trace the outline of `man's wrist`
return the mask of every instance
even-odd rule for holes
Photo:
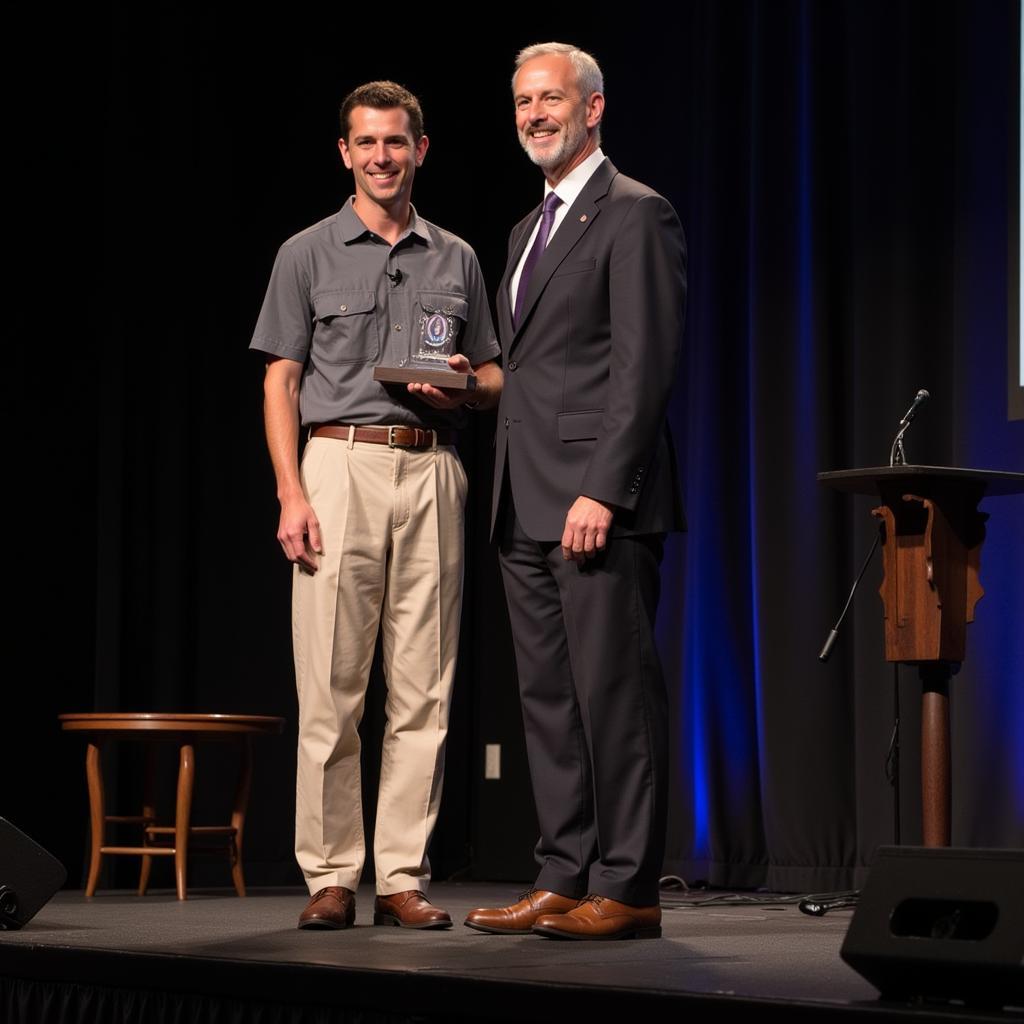
[[[579,497],[592,501],[600,505],[614,515],[618,507],[613,503],[601,498],[596,497],[592,495],[581,493]]]
[[[277,495],[279,502],[282,506],[300,500],[305,501],[305,494],[300,484],[296,484],[278,488]]]
[[[477,386],[473,393],[473,398],[464,403],[469,408],[476,411],[485,411],[492,408],[497,404],[498,396],[498,392],[491,386],[484,382],[483,378],[479,376]]]

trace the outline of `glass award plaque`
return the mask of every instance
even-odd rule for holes
[[[470,373],[460,373],[448,368],[448,358],[456,353],[456,344],[462,323],[452,307],[431,308],[424,305],[421,310],[411,342],[409,356],[401,360],[397,366],[375,366],[373,374],[374,380],[389,383],[426,383],[438,388],[458,390],[473,390],[476,386],[476,376]]]

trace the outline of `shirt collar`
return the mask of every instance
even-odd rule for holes
[[[570,208],[593,174],[606,158],[599,146],[594,152],[575,168],[553,188],[545,181],[544,198],[552,191],[557,193],[563,204],[565,211]]]
[[[355,212],[353,205],[354,195],[344,205],[339,212],[338,219],[342,242],[347,245],[369,236],[371,232]],[[413,235],[424,244],[429,244],[429,235],[424,221],[420,219],[413,205],[411,211],[409,224],[398,240],[396,245]]]

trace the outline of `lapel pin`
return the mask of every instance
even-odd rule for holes
[[[581,223],[586,222],[587,218],[587,214],[581,214],[579,219]]]

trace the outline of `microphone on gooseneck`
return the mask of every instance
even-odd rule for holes
[[[926,389],[919,389],[911,406],[900,421],[900,426],[904,426],[910,423],[913,419],[919,406],[931,396]]]
[[[890,467],[898,465],[906,465],[906,457],[903,444],[903,437],[915,417],[918,407],[931,396],[926,389],[919,389],[911,405],[900,421],[898,431],[893,441],[890,453]]]

